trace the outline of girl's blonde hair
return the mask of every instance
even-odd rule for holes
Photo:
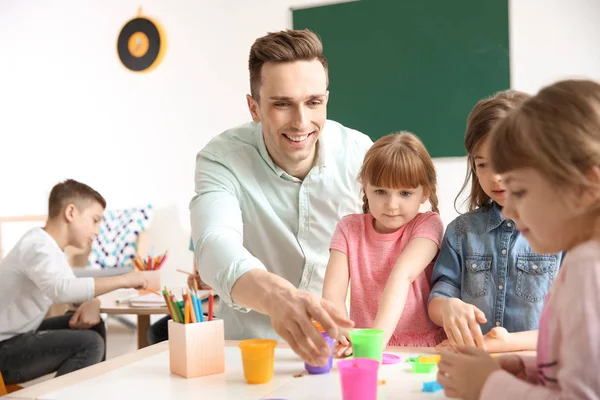
[[[368,183],[374,186],[379,187],[398,189],[403,188],[417,188],[420,184],[428,195],[432,211],[439,213],[437,193],[437,181],[435,168],[432,159],[420,139],[412,133],[403,131],[385,136],[376,141],[366,154],[358,178],[363,186],[363,213],[369,213],[368,200],[364,188]]]
[[[555,184],[562,187],[594,188],[597,184],[590,181],[587,174],[593,166],[600,166],[600,84],[589,80],[565,80],[546,87],[497,125],[493,132],[491,145],[494,150],[491,159],[492,166],[500,174],[514,169],[530,167],[535,169]]]
[[[455,199],[454,205],[457,212],[459,212],[457,204],[459,198],[465,190],[470,180],[471,186],[470,196],[464,201],[469,201],[469,212],[473,210],[491,203],[491,199],[483,190],[476,174],[476,170],[474,154],[479,146],[488,136],[496,124],[506,116],[509,112],[517,107],[530,97],[528,94],[514,90],[506,90],[497,93],[490,97],[479,101],[474,107],[468,117],[464,144],[468,155],[468,161],[467,173],[463,185]]]

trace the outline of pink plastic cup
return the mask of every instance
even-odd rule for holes
[[[343,400],[377,400],[378,375],[379,361],[366,358],[355,358],[353,359],[342,360],[337,363],[337,367],[340,372]]]

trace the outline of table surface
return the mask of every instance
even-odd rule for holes
[[[235,341],[226,341],[226,373],[191,379],[186,379],[170,373],[168,342],[160,343],[34,386],[13,393],[6,398],[15,399],[83,399],[87,400],[121,398],[126,395],[138,398],[175,399],[179,400],[205,398],[242,400],[275,398],[282,399],[342,399],[340,379],[335,360],[333,369],[329,374],[294,376],[304,371],[304,363],[284,343],[278,345],[275,356],[275,375],[269,383],[260,385],[249,385],[244,380],[240,352]],[[379,378],[386,381],[379,386],[380,398],[390,399],[445,399],[443,392],[431,393],[422,392],[422,383],[436,379],[436,369],[426,374],[413,374],[404,358],[435,353],[432,348],[411,348],[391,347],[385,351],[403,356],[402,362],[394,365],[383,365],[380,369]]]
[[[117,301],[124,298],[125,291],[116,290],[97,297],[100,301],[100,312],[102,313],[118,315],[118,314],[139,315],[168,314],[168,309],[166,306],[162,307],[131,307],[128,302],[124,301],[119,303]],[[138,291],[139,296],[151,293],[150,291],[142,290]]]

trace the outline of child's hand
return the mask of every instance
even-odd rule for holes
[[[444,351],[440,362],[438,365],[438,372],[437,379],[438,383],[444,387],[444,392],[446,396],[454,398],[460,398],[466,400],[478,400],[483,387],[490,374],[497,370],[501,369],[500,362],[490,356],[483,350],[470,346],[459,346],[456,353]]]
[[[494,327],[484,336],[485,350],[491,353],[498,352],[504,352],[511,351],[511,334],[503,327]]]
[[[353,351],[352,350],[351,344],[346,334],[342,334],[339,338],[335,343],[334,352],[335,357],[340,358],[346,357],[352,355]]]
[[[449,344],[453,347],[464,345],[476,346],[482,349],[486,349],[481,329],[479,324],[487,321],[484,313],[476,307],[461,300],[456,298],[451,298],[446,300],[443,311],[443,328],[448,338]]]
[[[488,353],[505,352],[512,351],[511,344],[511,335],[505,328],[501,327],[493,327],[488,333],[483,336],[483,338],[485,349]],[[439,352],[452,349],[452,345],[448,339],[446,339],[436,346],[436,350]]]
[[[138,271],[134,271],[123,275],[124,288],[133,288],[139,290],[146,289],[148,283],[146,278],[142,272]]]
[[[525,365],[523,361],[520,356],[514,355],[506,355],[508,356],[503,356],[496,359],[502,369],[522,380],[526,380],[527,376],[526,374]]]
[[[69,327],[72,329],[88,329],[96,325],[100,322],[100,301],[97,299],[92,299],[81,304],[77,309],[69,321]]]

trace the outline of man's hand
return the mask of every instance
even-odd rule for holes
[[[201,290],[211,290],[212,288],[207,284],[202,281],[197,271],[192,275],[188,275],[187,282],[188,287],[194,287],[194,281],[198,285],[198,289]]]
[[[88,329],[98,324],[101,320],[100,315],[100,301],[97,299],[92,299],[81,304],[77,309],[70,320],[69,325],[71,329]]]
[[[272,291],[265,309],[270,317],[274,329],[282,339],[286,341],[290,346],[304,361],[312,365],[319,366],[325,366],[331,350],[326,341],[311,321],[311,319],[317,320],[331,338],[338,338],[340,332],[338,327],[347,328],[353,327],[353,322],[346,317],[345,313],[335,307],[333,303],[314,294],[296,289],[285,288]]]

